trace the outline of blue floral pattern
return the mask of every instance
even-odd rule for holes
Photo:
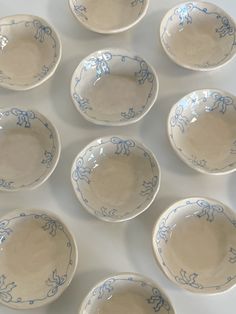
[[[116,150],[115,154],[119,155],[123,154],[124,155],[129,156],[131,147],[132,148],[135,147],[135,142],[132,140],[123,140],[120,138],[116,137],[112,137],[110,142],[116,145]]]

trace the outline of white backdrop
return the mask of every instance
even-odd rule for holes
[[[175,0],[150,0],[150,6],[146,17],[134,28],[124,33],[112,35],[99,35],[83,28],[71,14],[66,0],[15,0],[0,0],[0,17],[21,13],[30,13],[43,17],[58,30],[63,46],[63,57],[56,74],[48,81],[39,87],[28,92],[16,92],[0,89],[0,106],[23,106],[39,110],[54,122],[60,133],[62,142],[62,151],[61,158],[55,172],[43,186],[32,192],[19,192],[12,194],[0,193],[1,213],[16,208],[42,208],[57,213],[76,235],[79,253],[78,267],[74,280],[62,296],[54,304],[31,311],[36,314],[75,314],[83,298],[89,290],[98,280],[115,272],[128,271],[138,272],[152,278],[163,288],[171,299],[178,314],[230,314],[235,313],[236,288],[223,294],[212,296],[204,296],[192,294],[178,288],[166,278],[156,264],[152,254],[151,235],[154,223],[162,211],[173,202],[181,198],[191,196],[207,196],[215,198],[236,209],[236,174],[216,177],[200,174],[189,168],[176,156],[169,144],[166,132],[166,120],[171,106],[183,96],[193,90],[207,87],[222,88],[236,95],[236,60],[219,70],[208,73],[194,72],[180,68],[167,58],[159,42],[159,27],[162,16],[172,6],[179,2]],[[70,168],[75,155],[87,144],[96,137],[111,134],[126,134],[140,139],[157,155],[162,171],[162,179],[160,191],[154,204],[143,214],[127,223],[111,224],[100,221],[87,213],[79,204],[72,189],[70,181]],[[148,60],[155,68],[159,76],[160,90],[157,102],[147,116],[135,125],[117,128],[99,127],[85,121],[74,107],[70,98],[69,89],[70,80],[73,72],[80,60],[93,51],[110,46],[120,47],[133,50]],[[222,7],[236,19],[236,0],[213,0]],[[13,310],[0,306],[0,314],[14,314]]]

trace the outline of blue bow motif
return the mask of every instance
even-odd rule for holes
[[[195,203],[201,208],[201,211],[197,213],[197,217],[201,218],[205,216],[207,221],[212,222],[214,221],[214,215],[217,213],[223,213],[224,210],[222,206],[218,205],[212,205],[208,202],[204,200],[199,200]]]
[[[140,71],[135,73],[136,78],[138,83],[139,84],[141,85],[145,83],[146,80],[151,83],[153,82],[154,78],[154,77],[153,73],[150,72],[147,63],[143,60],[141,60],[140,63]]]
[[[112,278],[107,280],[101,285],[101,286],[93,290],[93,296],[94,296],[98,295],[98,299],[102,299],[105,294],[108,293],[109,293],[114,289],[112,285],[113,285],[113,284],[116,280]]]
[[[188,285],[194,288],[198,289],[202,289],[203,287],[203,286],[196,282],[196,277],[197,279],[198,275],[197,273],[187,274],[187,272],[185,270],[181,269],[180,274],[180,276],[176,276],[175,279],[177,282],[183,285]]]
[[[87,15],[86,17],[87,9],[84,5],[78,4],[76,5],[75,3],[74,8],[75,12],[76,10],[77,15],[82,17],[86,20],[88,20]]]
[[[228,106],[233,105],[235,107],[234,103],[232,98],[228,96],[224,96],[217,92],[213,93],[211,94],[213,95],[211,95],[214,100],[214,102],[212,106],[206,107],[206,110],[209,111],[213,111],[217,109],[222,113],[225,113],[227,109]]]
[[[12,301],[12,297],[11,292],[17,286],[14,281],[8,284],[6,284],[6,278],[3,274],[1,277],[0,275],[0,299],[4,302],[8,303]]]
[[[50,27],[46,26],[43,25],[40,21],[36,20],[34,20],[33,24],[36,29],[35,39],[40,41],[42,44],[44,41],[44,40],[46,33],[49,37],[52,33],[52,29]]]
[[[112,54],[108,52],[104,53],[100,56],[97,57],[93,57],[86,61],[84,66],[85,70],[90,70],[88,69],[96,68],[96,78],[101,78],[103,74],[104,75],[110,74],[110,69],[107,61],[110,61],[112,58]]]
[[[57,269],[55,269],[52,274],[51,278],[48,278],[47,282],[46,282],[48,286],[51,286],[51,289],[48,291],[47,296],[50,297],[54,296],[58,291],[59,287],[63,285],[66,281],[67,277],[67,275],[59,276],[57,273]]]
[[[164,299],[161,293],[157,288],[153,288],[152,291],[152,296],[146,301],[150,304],[153,304],[154,306],[153,308],[155,312],[159,312],[163,307],[168,313],[170,310],[170,306],[168,302]]]
[[[227,35],[233,35],[235,33],[235,29],[234,28],[230,23],[228,18],[226,17],[218,17],[222,19],[221,20],[222,26],[216,29],[216,32],[219,33],[220,38],[225,37]]]
[[[18,117],[17,125],[18,124],[20,126],[24,125],[25,128],[30,128],[31,126],[30,119],[35,119],[35,115],[34,112],[30,111],[25,111],[15,108],[11,110],[11,112],[12,114]]]
[[[111,139],[111,143],[115,144],[117,146],[115,154],[119,155],[122,154],[128,156],[130,153],[130,148],[135,147],[135,143],[134,141],[129,139],[130,140],[122,140],[121,138],[117,137],[112,137]]]
[[[132,0],[131,5],[133,7],[134,7],[139,4],[144,4],[144,0]]]
[[[182,104],[178,105],[175,111],[175,113],[170,120],[170,123],[172,127],[178,126],[180,129],[183,134],[184,132],[184,128],[189,122],[188,118],[182,115],[184,110]]]
[[[9,221],[7,220],[3,220],[1,221],[0,222],[0,245],[5,239],[6,241],[7,236],[9,236],[12,231],[13,230],[7,227],[9,223]]]
[[[90,181],[89,176],[91,172],[91,169],[88,167],[84,167],[84,162],[83,158],[79,157],[77,161],[76,162],[76,169],[73,171],[72,176],[73,180],[77,182],[80,180],[83,180],[86,181],[89,185]]]
[[[192,18],[189,13],[193,10],[194,7],[193,4],[189,3],[191,4],[184,4],[175,10],[174,14],[179,17],[180,22],[179,24],[180,26],[184,26],[185,22],[187,24],[191,24],[192,22]]]

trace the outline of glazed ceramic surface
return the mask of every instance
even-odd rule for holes
[[[72,183],[75,192],[82,205],[92,214],[103,220],[111,222],[117,222],[130,219],[138,215],[147,209],[153,201],[159,189],[160,181],[160,169],[157,160],[149,150],[136,140],[125,137],[112,136],[98,139],[92,142],[79,153],[72,166],[71,175]]]
[[[236,26],[234,20],[225,12],[220,8],[214,4],[202,1],[194,1],[180,4],[170,10],[165,16],[162,21],[160,31],[161,41],[164,49],[168,55],[173,61],[182,66],[189,69],[205,71],[214,69],[220,67],[231,60],[235,56],[236,50]]]
[[[181,287],[193,292],[204,293],[215,293],[222,292],[236,285],[236,214],[230,209],[217,201],[204,198],[189,198],[178,202],[168,208],[160,217],[155,226],[153,236],[153,247],[156,258],[160,266],[166,275],[175,283]]]
[[[168,298],[156,284],[150,280],[138,274],[128,273],[121,274],[118,274],[112,277],[106,279],[95,286],[85,299],[79,311],[79,314],[150,314],[154,313],[165,314],[175,314],[174,310]]]
[[[181,159],[191,167],[200,172],[211,174],[223,174],[235,171],[236,167],[236,97],[224,91],[209,89],[205,89],[192,92],[183,98],[176,104],[171,109],[168,120],[168,133],[170,140],[172,146]]]
[[[92,0],[69,0],[69,4],[72,12],[77,19],[87,28],[95,32],[107,34],[110,33],[116,33],[124,31],[130,28],[136,24],[145,16],[148,6],[150,0],[100,0],[99,2]]]
[[[125,125],[136,122],[142,118],[149,111],[156,100],[159,87],[158,79],[154,69],[143,59],[128,51],[117,49],[108,49],[95,52],[84,59],[78,66],[73,75],[71,83],[71,94],[73,102],[80,113],[88,120],[96,124],[109,125]]]
[[[1,108],[0,113],[0,190],[8,191],[12,191],[36,188],[40,185],[51,175],[57,164],[61,149],[59,136],[57,131],[49,120],[35,110],[27,110],[16,108]]]
[[[57,218],[48,212],[40,210],[17,210],[8,214],[1,218],[0,223],[0,302],[7,306],[18,309],[30,309],[44,305],[53,301],[59,297],[72,280],[77,264],[77,251],[76,244],[71,234],[65,225]]]
[[[5,17],[0,19],[0,86],[10,89],[17,90],[26,90],[38,86],[52,76],[57,67],[61,57],[61,47],[60,40],[54,29],[45,21],[39,17],[28,15],[17,15]]]

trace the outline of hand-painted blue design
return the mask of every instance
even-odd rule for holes
[[[236,105],[235,105],[233,100],[232,98],[228,96],[224,96],[222,95],[218,92],[213,92],[211,95],[211,96],[214,100],[214,102],[212,106],[208,106],[206,107],[206,111],[213,111],[217,109],[219,109],[220,112],[224,114],[226,112],[227,108],[227,106],[229,106],[233,105],[236,110]]]
[[[236,141],[234,141],[233,146],[231,149],[231,154],[236,154]]]
[[[185,127],[188,125],[189,121],[187,117],[183,116],[183,105],[179,104],[176,109],[175,112],[175,114],[172,118],[171,116],[170,123],[171,127],[173,127],[178,126],[183,134],[185,130]]]
[[[26,128],[30,128],[31,126],[30,120],[33,119],[35,119],[35,116],[34,112],[30,111],[25,111],[15,108],[13,109],[11,109],[11,113],[16,116],[18,117],[17,125],[18,124],[20,126],[24,126]]]
[[[153,83],[154,79],[154,75],[153,75],[152,71],[150,71],[148,66],[146,62],[144,60],[137,58],[137,61],[139,61],[140,68],[139,72],[137,72],[136,71],[135,76],[137,80],[138,84],[142,85],[143,84],[147,81],[146,80],[151,83]]]
[[[184,26],[186,22],[186,24],[191,24],[192,22],[192,17],[190,16],[190,12],[192,11],[194,7],[192,3],[187,3],[189,4],[184,4],[180,6],[180,7],[175,10],[174,15],[178,16],[180,22],[179,24],[180,26]]]
[[[137,115],[136,114],[133,108],[129,108],[128,112],[121,112],[121,116],[126,119],[128,120],[133,118]]]
[[[229,262],[232,263],[236,263],[236,249],[232,248],[230,248],[230,252],[232,256],[229,258]]]
[[[164,299],[161,293],[157,288],[153,288],[152,291],[152,296],[148,299],[147,300],[148,303],[154,305],[153,308],[155,312],[158,312],[162,310],[164,308],[168,313],[170,310],[170,306],[168,302]]]
[[[73,171],[72,176],[73,180],[77,182],[77,181],[82,180],[88,183],[89,185],[90,181],[89,176],[91,173],[91,169],[88,167],[84,167],[84,159],[80,157],[76,162],[76,169]]]
[[[214,215],[217,213],[223,213],[224,210],[222,206],[218,205],[213,205],[204,200],[199,200],[195,203],[201,208],[201,211],[196,214],[197,217],[201,218],[205,216],[207,221],[212,222],[214,221]]]
[[[230,36],[234,34],[235,33],[235,29],[234,28],[230,23],[228,18],[224,16],[225,17],[219,17],[221,20],[222,24],[223,25],[216,29],[216,32],[219,33],[220,37],[221,38],[227,36],[225,35],[230,35]]]
[[[57,235],[57,231],[59,230],[63,230],[63,226],[57,220],[53,219],[47,215],[43,214],[45,215],[35,215],[35,219],[41,219],[46,222],[45,223],[42,227],[42,228],[44,231],[48,231],[51,236],[54,237]]]
[[[17,285],[13,282],[7,284],[5,275],[1,275],[0,278],[0,300],[6,303],[8,303],[12,301],[12,297],[11,292],[13,289],[17,287]]]
[[[8,236],[9,236],[12,231],[12,229],[8,227],[9,223],[9,221],[7,220],[3,220],[1,221],[0,222],[0,244],[4,242],[2,241],[5,241],[7,237]]]
[[[55,64],[55,62],[52,62],[49,66],[43,65],[40,72],[33,77],[35,78],[39,81],[43,79],[54,66]]]
[[[2,187],[6,189],[10,189],[8,190],[12,189],[13,185],[14,182],[12,181],[7,181],[4,179],[0,179],[0,187]]]
[[[185,270],[181,269],[180,274],[180,276],[176,276],[175,279],[177,282],[183,285],[187,285],[197,289],[203,289],[203,286],[197,282],[196,281],[196,277],[197,279],[198,275],[197,273],[187,274],[187,272]]]
[[[168,241],[168,234],[170,233],[171,229],[171,227],[167,225],[166,224],[166,219],[163,219],[157,232],[156,239],[158,243],[163,240],[167,243]]]
[[[148,199],[152,198],[154,193],[155,188],[158,182],[158,178],[159,177],[155,176],[150,180],[152,181],[144,181],[143,184],[143,188],[141,192],[139,193],[143,196],[147,196]]]
[[[42,44],[44,41],[45,35],[51,36],[52,34],[52,29],[48,26],[44,26],[39,20],[35,20],[33,21],[33,25],[36,29],[36,32],[34,36],[36,40],[39,40]]]
[[[133,7],[139,4],[144,4],[144,0],[132,0],[131,3],[131,4]]]
[[[44,157],[42,161],[41,162],[41,163],[46,165],[47,168],[50,168],[53,158],[54,157],[52,153],[47,151],[44,152]]]
[[[91,58],[86,61],[84,66],[85,70],[96,68],[96,78],[100,78],[104,75],[110,74],[110,70],[108,62],[109,61],[112,59],[112,54],[108,52],[104,52],[101,56]]]
[[[135,143],[134,141],[129,139],[130,140],[124,140],[120,138],[116,137],[112,137],[111,139],[111,143],[115,144],[117,146],[115,154],[119,155],[123,154],[124,155],[129,156],[130,152],[130,148],[131,148],[135,147]]]
[[[103,207],[102,207],[100,211],[95,211],[95,213],[97,216],[110,217],[115,217],[117,212],[117,210],[115,209],[110,209]]]
[[[112,292],[114,288],[113,285],[115,283],[115,279],[113,278],[106,280],[101,286],[93,290],[93,296],[97,296],[97,299],[102,299],[104,296],[105,295]]]
[[[198,160],[196,156],[192,156],[192,157],[193,158],[188,160],[191,161],[193,165],[203,168],[206,168],[207,162],[205,159],[199,160]]]
[[[8,43],[8,41],[9,41],[7,37],[0,34],[0,49],[3,50]]]
[[[67,276],[65,273],[63,276],[59,276],[57,273],[57,269],[55,269],[52,274],[50,278],[49,277],[46,283],[47,283],[47,285],[51,287],[47,294],[48,297],[52,297],[53,296],[57,293],[60,286],[64,285],[65,281],[66,283]]]
[[[86,17],[87,9],[84,5],[78,4],[74,4],[74,9],[77,15],[85,19],[85,20],[89,20],[88,19],[87,15]]]
[[[80,95],[75,92],[73,95],[73,97],[79,105],[79,109],[80,107],[81,111],[86,112],[88,110],[92,110],[92,109],[89,104],[89,100],[86,98],[81,97]]]

